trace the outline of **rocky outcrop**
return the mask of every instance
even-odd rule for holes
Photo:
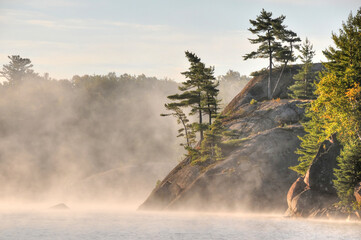
[[[333,186],[333,180],[335,179],[333,170],[337,167],[337,162],[336,160],[340,153],[341,145],[334,134],[330,139],[322,143],[316,156],[307,172],[305,176],[305,182],[308,186],[314,190],[327,193],[334,194],[336,193],[335,189]]]
[[[253,99],[258,101],[262,101],[267,100],[268,73],[265,71],[258,73],[256,76],[248,82],[248,83],[243,89],[225,108],[224,112],[229,113],[234,113],[236,109],[245,104],[250,102]],[[293,76],[295,74],[301,69],[301,65],[293,65],[287,67],[284,71],[280,80],[276,88],[275,87],[280,74],[280,69],[274,69],[272,76],[271,87],[273,90],[274,88],[273,97],[275,99],[279,98],[283,99],[288,98],[289,90],[288,92],[288,87],[294,83]],[[313,64],[312,69],[313,72],[317,72],[323,69],[322,63]]]
[[[226,119],[224,123],[228,128],[237,132],[240,144],[229,149],[224,160],[207,166],[200,166],[191,164],[190,159],[185,159],[175,168],[168,175],[153,191],[145,202],[141,205],[139,209],[167,209],[171,210],[184,209],[209,210],[226,210],[235,209],[240,210],[267,211],[284,210],[288,207],[284,198],[290,185],[297,177],[295,173],[288,168],[297,163],[297,156],[294,152],[299,145],[300,141],[298,137],[304,134],[302,126],[298,123],[303,115],[303,110],[298,106],[306,101],[288,100],[279,100],[267,101],[255,104],[245,104],[239,107],[233,115]]]
[[[330,214],[332,209],[332,205],[338,201],[337,195],[333,185],[334,175],[334,170],[337,166],[337,162],[336,160],[342,147],[338,141],[335,135],[322,143],[317,154],[309,168],[304,178],[302,177],[298,178],[293,184],[289,190],[287,197],[288,206],[287,215],[289,216],[312,217],[322,217]]]
[[[299,147],[300,141],[298,137],[304,135],[304,131],[299,121],[303,118],[304,111],[301,105],[309,101],[288,100],[288,87],[294,83],[293,76],[301,66],[290,66],[285,70],[275,89],[279,74],[279,68],[274,71],[271,85],[274,90],[273,96],[274,100],[267,100],[267,87],[268,75],[262,73],[252,79],[246,86],[226,107],[222,113],[227,116],[222,123],[232,132],[232,136],[223,139],[222,150],[225,160],[199,165],[194,164],[188,158],[179,163],[152,192],[139,209],[146,210],[161,210],[165,209],[172,210],[181,209],[204,210],[227,210],[268,211],[287,210],[287,202],[285,197],[291,184],[297,179],[297,174],[288,168],[297,164],[297,156],[294,151]],[[289,199],[304,190],[302,186],[298,184]],[[315,64],[312,70],[317,71],[322,68],[321,64]]]

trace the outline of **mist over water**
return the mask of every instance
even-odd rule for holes
[[[4,85],[0,89],[0,182],[0,200],[13,199],[32,202],[51,200],[57,201],[69,201],[73,200],[102,202],[103,201],[125,202],[146,197],[158,178],[164,176],[177,162],[177,158],[182,155],[177,145],[176,132],[177,126],[173,120],[160,117],[166,97],[177,90],[177,83],[169,81],[162,81],[142,75],[137,77],[126,75],[118,77],[113,74],[106,76],[75,76],[72,81],[53,81],[32,77],[15,86]]]
[[[15,84],[3,83],[0,87],[0,168],[0,201],[5,207],[9,201],[12,206],[20,207],[25,204],[49,206],[62,202],[73,205],[108,205],[129,206],[134,209],[144,200],[155,186],[157,181],[162,179],[183,157],[183,149],[178,145],[182,139],[176,139],[178,127],[174,118],[162,118],[159,114],[165,112],[164,105],[167,101],[166,96],[177,93],[178,83],[165,79],[161,80],[143,75],[133,76],[126,74],[118,76],[112,72],[105,76],[94,75],[74,76],[72,80],[52,80],[46,75],[42,77],[34,73],[29,73],[22,81]],[[234,75],[221,76],[221,94],[224,106],[231,99],[230,95],[241,90],[247,79],[241,79],[239,73],[230,72]]]
[[[169,213],[116,211],[88,212],[74,211],[64,212],[35,212],[1,213],[0,239],[25,239],[29,240],[50,239],[158,239],[229,239],[290,239],[301,240],[306,239],[313,240],[345,239],[350,240],[359,239],[361,223],[349,222],[315,221],[286,219],[279,216],[263,215],[222,214],[182,213]]]

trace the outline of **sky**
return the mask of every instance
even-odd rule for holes
[[[180,74],[189,67],[183,51],[189,50],[197,54],[207,66],[214,66],[216,76],[225,74],[229,69],[238,71],[243,75],[248,75],[252,72],[267,66],[267,61],[263,59],[243,61],[242,56],[258,48],[250,44],[248,38],[254,37],[247,29],[251,26],[248,19],[255,19],[262,9],[272,12],[275,18],[282,14],[286,16],[284,23],[304,40],[307,36],[316,51],[314,62],[325,61],[321,51],[332,45],[331,34],[338,31],[351,12],[355,13],[361,5],[359,0],[191,0],[26,0],[0,0],[0,65],[9,63],[7,55],[19,55],[32,61],[34,70],[42,74],[48,72],[52,78],[69,79],[74,75],[115,73],[120,74],[126,73],[134,75],[143,74],[160,78],[170,78],[177,81],[183,81],[184,77]]]

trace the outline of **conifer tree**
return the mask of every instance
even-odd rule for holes
[[[297,99],[311,99],[316,98],[314,94],[315,88],[314,80],[315,78],[314,74],[311,70],[312,66],[312,60],[315,54],[315,52],[312,45],[307,38],[306,39],[302,46],[300,50],[301,54],[300,57],[303,64],[302,68],[299,71],[294,77],[295,82],[292,86],[288,87],[291,92],[290,97]]]
[[[316,155],[318,151],[319,147],[324,140],[326,140],[326,136],[324,132],[324,123],[320,117],[314,112],[310,110],[310,105],[306,103],[305,110],[305,116],[308,120],[302,123],[302,124],[306,133],[303,137],[298,137],[301,141],[300,147],[294,152],[299,155],[298,162],[299,160],[299,164],[290,168],[301,175],[305,175],[308,169]]]
[[[22,58],[18,55],[7,56],[10,60],[10,63],[8,64],[3,65],[2,71],[0,71],[0,75],[8,80],[8,84],[10,85],[14,85],[19,83],[27,73],[32,73],[31,69],[33,66],[31,63],[30,59],[26,58]]]
[[[216,117],[218,113],[219,107],[218,105],[220,101],[217,98],[219,92],[218,87],[219,87],[219,83],[214,76],[214,67],[204,68],[205,80],[203,86],[204,93],[205,93],[203,106],[204,104],[204,109],[207,113],[208,114],[209,122],[208,121],[209,127],[212,123],[212,119]]]
[[[171,113],[163,114],[160,115],[163,116],[173,116],[177,119],[177,123],[182,125],[182,128],[179,129],[177,137],[185,137],[186,141],[186,144],[182,143],[180,145],[184,147],[187,151],[188,150],[194,145],[195,141],[195,135],[191,125],[186,115],[182,110],[182,109],[175,104],[171,103],[167,103],[169,104],[165,104],[165,108],[169,111],[171,111]]]
[[[179,107],[190,108],[190,114],[193,115],[197,114],[199,119],[198,123],[193,123],[193,126],[196,131],[200,133],[200,140],[203,141],[203,133],[208,127],[218,110],[218,103],[217,96],[219,91],[218,88],[218,82],[215,81],[214,72],[214,67],[207,68],[198,56],[193,53],[186,51],[185,53],[187,58],[191,65],[188,71],[182,73],[188,79],[178,88],[183,93],[168,96],[169,99],[174,101],[173,104]],[[203,117],[205,114],[209,114],[209,124],[203,122]]]
[[[357,183],[361,182],[361,142],[359,138],[353,137],[345,144],[340,156],[338,158],[338,169],[335,169],[336,180],[334,180],[334,185],[337,191],[338,195],[341,200],[341,205],[345,206],[347,210],[351,210],[354,200],[354,188]]]
[[[283,75],[284,71],[286,68],[288,63],[296,61],[297,58],[294,53],[294,49],[299,49],[299,43],[301,40],[297,35],[296,33],[290,30],[285,29],[279,33],[280,37],[279,38],[288,45],[284,46],[283,47],[276,55],[276,60],[282,63],[283,64],[282,68],[272,92],[272,96],[274,94]]]
[[[269,58],[269,65],[268,88],[268,98],[271,99],[272,98],[271,85],[272,71],[274,59],[280,54],[280,52],[285,50],[282,46],[282,44],[276,39],[280,39],[285,29],[283,22],[286,17],[282,15],[276,18],[272,18],[272,13],[265,11],[263,8],[259,16],[257,16],[256,20],[249,20],[253,27],[254,28],[247,29],[258,37],[254,39],[249,39],[252,44],[260,44],[257,50],[243,56],[244,60],[255,58]]]
[[[220,147],[222,136],[223,131],[224,132],[225,128],[222,123],[222,116],[218,116],[215,120],[214,122],[206,132],[205,130],[205,135],[204,139],[201,144],[200,153],[200,157],[197,161],[197,163],[210,162],[223,160],[223,158],[222,151]]]

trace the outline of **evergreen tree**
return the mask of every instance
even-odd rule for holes
[[[165,108],[169,111],[171,111],[171,113],[165,114],[161,114],[161,116],[173,116],[177,119],[177,123],[182,125],[182,128],[179,129],[177,137],[185,137],[186,141],[186,144],[182,143],[179,145],[184,146],[186,150],[189,150],[194,145],[195,141],[195,135],[191,125],[186,115],[182,110],[182,109],[175,104],[169,103],[165,104]]]
[[[205,74],[205,80],[203,86],[204,94],[205,92],[203,107],[204,105],[204,109],[207,113],[209,118],[209,120],[208,124],[211,125],[212,123],[212,119],[216,117],[218,113],[220,100],[217,99],[218,93],[219,93],[218,86],[219,88],[219,83],[214,76],[214,67],[208,67],[210,68],[205,68],[204,72]]]
[[[310,107],[308,103],[305,107],[305,111],[306,111],[305,115],[308,121],[303,122],[302,124],[306,133],[303,137],[298,137],[301,141],[300,148],[297,149],[295,153],[299,155],[298,161],[301,162],[297,165],[289,168],[293,170],[301,175],[305,175],[310,165],[315,157],[322,142],[326,140],[326,136],[324,132],[324,123],[317,114],[309,109]]]
[[[299,44],[297,43],[301,41],[301,40],[297,35],[296,33],[290,30],[284,29],[284,30],[280,32],[280,39],[288,45],[284,46],[283,47],[276,55],[276,60],[282,63],[283,64],[282,69],[275,85],[272,92],[272,96],[274,94],[278,86],[279,82],[283,75],[284,71],[286,68],[288,63],[296,61],[297,58],[294,53],[294,49],[299,49]]]
[[[315,52],[312,45],[306,37],[306,39],[302,46],[300,50],[301,54],[300,57],[303,64],[302,68],[299,71],[294,77],[295,82],[296,83],[289,87],[289,89],[291,92],[290,97],[297,99],[311,99],[315,98],[314,91],[315,91],[314,78],[315,78],[314,74],[311,70],[312,66],[312,60],[315,54]]]
[[[7,79],[9,85],[13,85],[17,84],[23,79],[26,74],[34,72],[30,69],[34,66],[31,63],[30,59],[24,58],[22,58],[18,55],[7,56],[10,60],[10,63],[8,64],[3,65],[2,71],[0,71],[0,76],[1,76]]]
[[[218,111],[218,102],[217,98],[218,92],[218,84],[215,80],[214,73],[214,68],[212,67],[207,68],[198,56],[193,53],[186,51],[185,53],[187,58],[191,65],[188,71],[182,73],[188,79],[178,88],[183,93],[168,96],[169,99],[175,101],[173,104],[179,107],[190,107],[190,115],[194,115],[197,114],[199,119],[198,123],[193,123],[194,129],[198,132],[200,132],[200,140],[203,141],[203,132],[207,129],[209,125],[203,121],[203,115],[208,114],[209,116],[209,124],[211,124],[212,119]]]
[[[357,137],[353,137],[345,144],[340,156],[338,158],[338,165],[339,169],[335,169],[336,180],[334,180],[334,184],[337,191],[338,195],[341,200],[341,205],[346,207],[347,210],[351,210],[352,205],[355,200],[354,195],[354,188],[357,183],[361,182],[361,141]]]
[[[215,120],[214,122],[206,132],[205,130],[205,136],[203,141],[202,141],[199,153],[200,153],[200,157],[198,159],[195,163],[199,163],[219,161],[224,159],[223,158],[222,151],[220,147],[223,131],[224,133],[225,128],[222,123],[222,117],[218,116]]]
[[[267,12],[262,8],[261,15],[257,16],[256,20],[250,20],[251,25],[252,23],[253,28],[247,29],[258,37],[254,39],[249,39],[252,44],[260,44],[257,50],[243,56],[244,60],[255,58],[269,58],[269,65],[268,88],[268,98],[271,99],[272,98],[271,85],[272,70],[274,59],[275,58],[279,57],[280,52],[285,50],[282,46],[282,44],[276,40],[282,38],[282,34],[284,34],[285,27],[283,23],[285,16],[281,15],[282,16],[276,18],[272,18],[272,12]]]

